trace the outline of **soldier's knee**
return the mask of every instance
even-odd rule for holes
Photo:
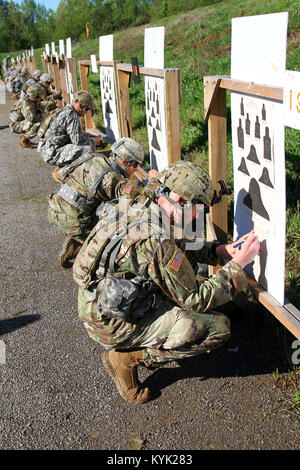
[[[209,343],[210,347],[207,349],[214,349],[221,346],[223,344],[229,339],[231,334],[230,327],[230,321],[227,316],[219,313],[215,313],[213,317],[209,327],[209,331],[207,336],[205,342]]]

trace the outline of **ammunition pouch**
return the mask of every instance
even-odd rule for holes
[[[80,193],[76,191],[68,185],[64,183],[60,185],[55,193],[59,195],[60,197],[73,206],[88,214],[92,213],[95,209],[96,205],[93,199],[89,199]]]
[[[157,301],[157,297],[156,293],[159,289],[153,281],[145,280],[142,277],[138,276],[130,280],[121,278],[108,274],[106,277],[98,298],[97,306],[100,313],[109,318],[114,318],[133,323],[154,307]]]

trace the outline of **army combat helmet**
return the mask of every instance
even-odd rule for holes
[[[144,160],[144,151],[142,146],[138,142],[131,138],[127,137],[124,137],[119,139],[111,146],[111,150],[112,154],[118,156],[122,160],[128,162],[136,162],[142,164]]]
[[[200,166],[193,162],[187,161],[179,161],[172,164],[167,168],[161,171],[157,178],[165,187],[181,196],[184,200],[188,200],[197,203],[201,202],[210,207],[214,195],[213,184],[209,176]]]
[[[32,77],[40,78],[43,73],[41,70],[37,69],[33,72]]]
[[[37,84],[32,84],[27,88],[26,93],[27,95],[34,98],[38,98],[42,96],[42,91],[39,85]]]
[[[46,73],[42,73],[40,77],[40,81],[44,83],[49,83],[50,85],[53,81],[53,78],[49,75],[51,74]]]
[[[21,74],[23,74],[29,76],[30,74],[28,68],[25,66],[24,65],[21,69]]]
[[[78,90],[74,95],[73,101],[76,102],[78,102],[84,107],[88,110],[92,111],[93,112],[95,108],[94,103],[94,101],[92,97],[87,91],[83,90]]]

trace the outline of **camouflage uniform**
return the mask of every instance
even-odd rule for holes
[[[85,154],[74,162],[61,168],[56,173],[56,177],[62,181],[62,183],[53,194],[49,196],[48,201],[49,205],[48,214],[50,223],[54,224],[68,236],[73,237],[82,244],[85,240],[98,220],[96,217],[96,209],[102,202],[111,200],[115,198],[128,195],[132,196],[136,194],[136,188],[130,183],[124,177],[120,172],[119,167],[102,154]],[[70,195],[80,197],[80,202],[70,200]]]
[[[23,84],[20,96],[21,99],[24,99],[26,95],[26,92],[29,86],[31,85],[35,85],[39,83],[39,78],[42,73],[39,69],[35,70],[32,76]],[[37,79],[35,78],[36,76],[37,78]]]
[[[72,105],[66,105],[51,123],[43,141],[39,143],[38,149],[44,161],[52,165],[63,166],[71,162],[86,153],[94,150],[95,146],[95,139],[90,135],[81,131],[79,118]]]
[[[58,105],[57,104],[54,100],[62,98],[60,89],[58,92],[54,92],[51,88],[46,86],[46,83],[51,83],[53,82],[53,78],[48,74],[47,73],[43,73],[40,77],[39,85],[41,86],[42,94],[41,104],[41,108],[45,111],[48,112],[55,109]]]
[[[21,72],[22,73],[18,74],[12,79],[11,84],[12,92],[18,95],[20,94],[23,86],[26,82],[28,80],[29,74],[27,67],[22,67]]]
[[[35,137],[39,128],[42,118],[42,111],[40,108],[38,103],[30,100],[28,96],[23,100],[18,100],[12,108],[9,117],[9,125],[11,130],[16,133],[25,135],[25,137],[29,139]]]
[[[219,270],[210,278],[197,281],[191,260],[196,258],[199,262],[215,265],[220,263],[220,259],[213,253],[213,243],[202,242],[197,250],[192,252],[192,258],[186,248],[184,237],[177,239],[173,230],[167,238],[161,228],[159,214],[156,218],[152,215],[157,213],[158,207],[153,201],[157,191],[154,179],[145,189],[145,193],[134,201],[128,201],[128,212],[127,223],[137,221],[137,226],[130,229],[122,240],[118,253],[114,255],[114,263],[109,262],[109,271],[103,272],[103,263],[97,264],[93,271],[89,271],[86,250],[92,249],[91,253],[97,258],[97,250],[104,250],[99,240],[112,237],[119,230],[111,227],[110,219],[112,212],[108,211],[99,221],[85,242],[76,259],[73,270],[75,281],[79,284],[78,305],[79,317],[83,322],[91,338],[102,344],[105,350],[128,351],[142,347],[142,363],[148,367],[154,364],[159,364],[208,352],[222,345],[230,337],[230,324],[227,317],[214,310],[231,299],[248,285],[242,268],[232,260]],[[157,289],[154,305],[143,309],[143,315],[137,315],[135,308],[131,314],[131,320],[111,318],[99,310],[99,296],[108,291],[103,286],[107,281],[112,266],[117,275],[129,280],[139,275]],[[112,303],[120,294],[117,288],[112,294]],[[134,397],[127,400],[117,384],[120,394],[128,401],[134,401],[137,395],[134,391]],[[105,365],[111,375],[111,366],[106,361]],[[113,210],[116,214],[122,201]],[[112,234],[108,236],[108,230],[113,230]],[[135,387],[136,383],[129,387]]]

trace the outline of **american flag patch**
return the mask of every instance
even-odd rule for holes
[[[128,183],[127,183],[123,191],[125,194],[130,194],[132,190],[133,186],[132,184]]]
[[[176,250],[171,260],[169,265],[171,269],[176,270],[174,271],[178,272],[183,261],[184,257],[184,255],[178,250]]]

